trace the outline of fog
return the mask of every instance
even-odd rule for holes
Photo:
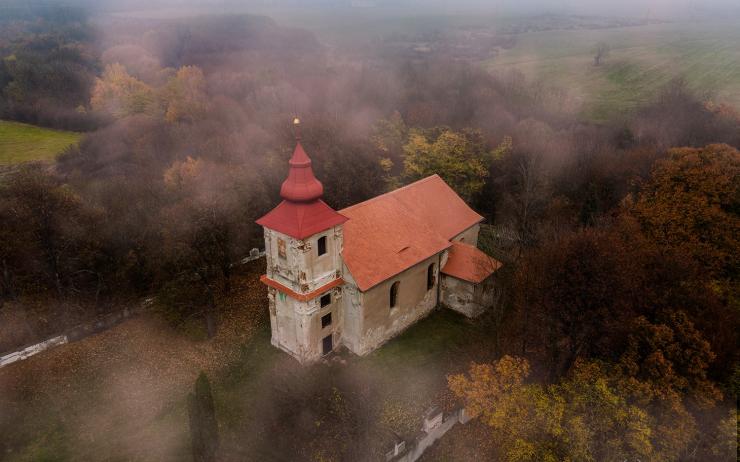
[[[736,243],[737,149],[740,144],[740,5],[734,0],[575,1],[315,0],[71,0],[28,4],[11,0],[0,23],[0,119],[81,133],[81,140],[50,159],[0,167],[0,353],[149,300],[147,313],[102,333],[0,370],[0,460],[190,460],[191,446],[187,398],[201,369],[212,377],[223,460],[380,460],[398,434],[411,441],[428,406],[459,407],[463,399],[449,390],[447,377],[510,354],[528,359],[533,373],[525,381],[568,412],[570,437],[586,439],[594,461],[615,448],[621,460],[698,458],[724,462],[726,416],[734,404],[732,385],[737,380]],[[266,288],[259,281],[266,260],[238,264],[252,249],[264,246],[263,231],[254,221],[274,207],[296,142],[291,120],[300,116],[303,144],[324,187],[323,201],[339,210],[435,173],[444,177],[484,219],[479,247],[504,264],[494,276],[498,299],[475,321],[442,308],[365,359],[344,351],[306,368],[272,345]],[[481,418],[435,447],[431,460],[496,460],[504,456],[505,433]],[[518,421],[521,437],[561,451],[553,458],[579,460],[559,434],[543,434]],[[596,420],[576,395],[581,392],[629,421]]]
[[[319,12],[330,15],[335,15],[353,11],[360,15],[423,15],[446,14],[464,15],[469,14],[509,15],[550,14],[615,15],[626,17],[670,19],[696,19],[705,17],[740,13],[740,6],[736,0],[523,0],[461,0],[453,2],[442,0],[377,0],[363,1],[341,0],[160,0],[153,1],[137,0],[67,0],[65,4],[84,6],[93,10],[111,12],[128,12],[137,11],[141,14],[159,14],[184,15],[196,12],[205,14],[259,12],[285,13],[298,11]]]

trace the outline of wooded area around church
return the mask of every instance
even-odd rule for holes
[[[382,400],[383,366],[401,345],[413,345],[399,356],[412,362],[427,341],[437,357],[427,369],[412,367],[429,399],[464,404],[479,417],[467,430],[455,431],[428,456],[430,460],[586,460],[735,461],[737,444],[740,210],[740,114],[730,106],[703,98],[678,77],[663,87],[653,101],[622,117],[598,124],[580,122],[566,105],[553,109],[552,100],[561,96],[515,74],[493,76],[477,62],[436,55],[415,58],[359,48],[326,47],[308,31],[283,27],[267,17],[234,16],[155,20],[108,17],[92,23],[80,9],[40,9],[32,15],[0,18],[0,118],[85,133],[51,163],[22,163],[0,171],[0,351],[10,350],[153,294],[159,327],[183,342],[219,342],[218,329],[235,345],[226,366],[211,366],[200,347],[185,346],[198,366],[215,374],[213,387],[222,435],[220,460],[256,460],[263,454],[282,460],[374,460],[387,442],[381,430],[407,431],[419,404]],[[259,307],[267,298],[254,273],[232,265],[262,244],[262,229],[253,222],[276,204],[293,142],[291,119],[298,111],[303,122],[302,139],[324,188],[323,201],[338,210],[436,172],[487,221],[478,246],[505,263],[495,276],[500,297],[473,327],[444,317],[438,330],[431,320],[378,355],[336,373],[336,364],[290,375],[272,364],[286,365],[252,343],[268,343]],[[0,371],[0,435],[0,460],[33,460],[44,445],[68,452],[45,460],[79,460],[101,435],[81,437],[55,420],[60,431],[31,426],[15,429],[29,403],[55,393],[35,391],[20,365]],[[248,334],[235,334],[228,322],[242,296],[251,302]],[[178,460],[190,445],[174,436],[158,460]],[[111,443],[99,460],[130,460],[131,447]],[[275,406],[248,401],[256,414],[225,401],[252,392]],[[171,392],[182,403],[196,375]],[[257,411],[276,412],[256,434]],[[178,409],[173,420],[187,427],[185,414]],[[449,352],[433,349],[452,338]],[[103,366],[78,380],[106,373]]]

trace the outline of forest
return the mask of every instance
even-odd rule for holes
[[[262,230],[254,221],[275,206],[294,143],[293,117],[302,120],[302,141],[323,184],[325,201],[337,210],[437,173],[485,219],[480,247],[505,264],[495,276],[500,295],[474,329],[477,344],[433,371],[443,382],[433,396],[464,405],[476,417],[475,430],[453,433],[422,460],[589,461],[735,461],[737,448],[738,336],[740,329],[740,110],[697,90],[678,74],[635,110],[597,123],[582,120],[559,88],[543,86],[519,72],[492,73],[476,58],[457,59],[453,53],[408,54],[394,52],[394,40],[330,47],[310,30],[287,26],[267,16],[238,14],[156,19],[92,15],[84,9],[63,6],[13,7],[0,16],[0,119],[83,133],[52,161],[22,162],[0,170],[0,352],[41,340],[59,330],[153,297],[154,315],[172,330],[207,343],[229,327],[223,300],[242,291],[244,272],[234,265],[253,249],[264,247]],[[218,460],[316,460],[374,460],[386,441],[372,429],[373,413],[368,407],[361,377],[344,372],[322,381],[334,369],[298,372],[303,388],[276,367],[271,373],[273,405],[255,405],[272,437],[254,433],[252,444],[238,441],[254,427],[235,414],[224,417],[220,455]],[[23,392],[9,388],[28,379],[2,377],[10,368],[0,371],[0,432],[24,416]],[[36,432],[23,430],[0,442],[0,460],[37,460],[23,447],[53,445]],[[264,289],[252,285],[248,295],[267,311]],[[289,408],[306,405],[320,429]],[[43,460],[81,460],[72,452]],[[95,460],[133,460],[115,452]],[[228,387],[215,378],[214,394]],[[287,429],[309,426],[300,437]],[[222,415],[229,406],[216,399]]]

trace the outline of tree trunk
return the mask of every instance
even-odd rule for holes
[[[222,273],[224,278],[223,289],[224,294],[229,294],[231,291],[231,267],[229,264],[225,264],[227,265],[222,266]]]
[[[208,297],[208,305],[205,312],[205,319],[206,325],[207,335],[209,339],[213,338],[217,332],[217,309],[213,292],[210,287],[211,286],[206,286],[206,289]]]
[[[44,211],[42,214],[42,224],[39,233],[40,244],[44,251],[49,271],[51,272],[57,292],[60,297],[62,296],[62,285],[59,273],[59,254],[56,237],[51,223],[51,219],[48,212]]]
[[[521,356],[526,358],[527,346],[528,327],[529,321],[529,309],[530,311],[529,302],[529,272],[527,268],[525,279],[524,306],[524,314],[522,333]]]
[[[553,326],[549,325],[547,327],[548,336],[550,364],[549,365],[549,378],[550,382],[554,382],[558,377],[560,358],[560,345],[558,345],[558,337]]]
[[[11,299],[15,299],[15,294],[13,289],[11,276],[10,271],[7,264],[7,260],[3,258],[2,263],[2,291],[0,291],[0,302],[5,298]]]
[[[583,348],[584,344],[583,342],[576,343],[571,340],[571,345],[568,350],[568,354],[566,358],[562,367],[562,372],[567,373],[571,368],[576,361],[580,354]]]

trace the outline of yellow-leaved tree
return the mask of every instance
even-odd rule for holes
[[[163,94],[163,99],[166,107],[165,118],[168,122],[187,121],[192,121],[200,118],[205,114],[208,104],[208,98],[206,92],[206,80],[201,69],[196,66],[184,66],[179,69],[175,75],[171,77],[164,89]]]
[[[118,118],[124,117],[136,114],[146,114],[155,115],[159,110],[155,90],[143,82],[132,76],[128,73],[123,65],[116,63],[107,66],[101,78],[96,79],[91,98],[91,105],[94,110],[104,112]]]
[[[669,422],[658,422],[644,409],[630,402],[603,365],[597,362],[577,362],[569,375],[556,384],[547,386],[535,383],[525,383],[529,373],[529,363],[524,359],[505,356],[492,364],[472,364],[468,373],[448,377],[449,388],[463,403],[471,414],[478,417],[491,428],[493,438],[500,450],[500,457],[509,462],[561,461],[565,460],[580,461],[668,460],[688,442],[679,443],[670,454],[658,452],[653,437],[657,426],[666,426]]]
[[[459,132],[443,127],[429,130],[411,129],[406,142],[403,147],[403,178],[408,181],[414,181],[435,174],[441,176],[464,200],[469,201],[481,191],[489,174],[490,161],[511,149],[511,138],[506,138],[493,152],[488,149],[482,134],[479,130],[465,129]]]
[[[698,148],[679,148],[671,150],[668,158],[657,162],[649,179],[628,209],[638,219],[647,235],[659,243],[696,258],[706,269],[719,278],[736,276],[738,271],[737,256],[740,252],[740,157],[740,151],[728,145],[716,144]]]

